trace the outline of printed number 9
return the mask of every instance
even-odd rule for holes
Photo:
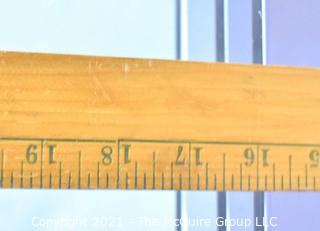
[[[310,155],[309,153],[309,157],[312,163],[310,165],[311,168],[315,168],[319,167],[319,163],[320,159],[319,161],[320,154],[318,150],[311,150]]]
[[[38,157],[37,156],[37,145],[33,144],[30,144],[27,149],[26,156],[27,161],[29,164],[33,164],[37,162]]]
[[[254,152],[252,148],[247,148],[244,152],[244,156],[247,161],[246,160],[245,165],[249,167],[250,166],[254,163],[254,161],[255,157]]]

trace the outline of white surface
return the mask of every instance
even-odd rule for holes
[[[0,190],[1,205],[0,210],[0,226],[3,231],[23,230],[60,231],[76,230],[80,231],[89,230],[114,230],[118,231],[127,230],[174,230],[173,223],[169,220],[175,216],[175,199],[172,192],[130,191],[131,192],[119,191],[102,191],[68,190],[64,191],[52,190],[45,191],[35,190]],[[157,225],[153,222],[156,220],[163,221],[161,224]]]
[[[0,50],[34,51],[60,53],[92,54],[110,56],[152,57],[159,58],[167,58],[171,59],[175,57],[175,6],[174,1],[170,0],[153,1],[147,0],[30,0],[26,1],[20,0],[0,0]]]

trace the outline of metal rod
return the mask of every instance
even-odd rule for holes
[[[224,0],[216,0],[216,53],[216,60],[220,62],[225,62],[226,53],[225,52],[225,31],[225,11],[225,4]],[[227,218],[227,209],[226,192],[218,192],[217,195],[217,217],[221,217],[225,219]],[[217,229],[219,231],[226,231],[226,226],[218,226]]]
[[[264,0],[252,0],[252,27],[253,49],[253,63],[259,64],[263,64],[264,63],[263,56],[264,58],[263,39],[263,20],[262,1]],[[265,203],[264,198],[264,192],[257,192],[255,193],[254,194],[254,219],[258,221],[261,223],[263,219],[265,214],[264,213],[265,209],[264,207]],[[254,228],[255,231],[265,231],[264,226],[259,226],[255,225]]]
[[[262,24],[262,0],[252,0],[252,28],[253,48],[253,63],[259,64],[263,64],[263,47]]]
[[[182,40],[181,33],[181,0],[176,0],[176,58],[177,60],[181,60],[182,55],[181,54],[181,38]],[[182,213],[182,197],[181,192],[179,189],[176,193],[176,219],[179,220],[181,219]],[[176,231],[181,231],[181,226],[179,225],[176,226]]]
[[[216,0],[216,60],[220,62],[224,62],[225,60],[225,27],[224,22],[225,24],[224,15],[224,9],[225,5],[224,4],[224,0]]]

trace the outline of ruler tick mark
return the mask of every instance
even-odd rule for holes
[[[44,144],[43,146],[43,140],[41,140],[41,144],[40,157],[40,188],[44,187],[43,186],[43,152],[44,146],[43,148]]]
[[[144,171],[144,182],[143,180],[144,183],[143,188],[146,189],[147,185],[146,187],[147,183],[146,174]]]
[[[308,167],[306,163],[305,168],[305,189],[308,189]]]
[[[29,181],[30,179],[30,187],[32,190],[33,186],[33,179],[32,172],[30,172]]]
[[[0,186],[1,188],[4,187],[4,152],[2,148],[1,150],[1,162],[0,169],[1,167],[0,172]]]
[[[125,180],[125,188],[128,189],[129,182],[127,181],[129,181],[128,177],[128,173],[126,171]]]
[[[257,145],[257,160],[256,175],[256,180],[257,178],[256,183],[256,188],[258,192],[259,190],[259,151],[260,147],[258,143]]]
[[[138,186],[138,164],[136,160],[135,165],[135,177],[134,175],[135,179],[134,186],[136,190]]]
[[[59,165],[59,189],[61,189],[62,185],[62,175],[61,177],[62,173],[62,163],[60,160]]]
[[[22,160],[21,162],[20,177],[20,188],[23,188],[24,182],[24,163]]]
[[[289,155],[289,190],[293,189],[292,188],[292,155]]]
[[[87,188],[90,189],[91,187],[91,176],[89,172],[87,175]]]
[[[275,163],[273,163],[273,190],[277,189],[276,188],[276,172],[275,174],[276,168]]]
[[[189,154],[188,159],[189,157],[188,166],[188,187],[190,191],[191,187],[191,142],[188,143],[189,149]]]
[[[244,190],[243,189],[242,186],[243,188],[242,184],[243,186],[242,179],[243,178],[242,174],[243,176],[242,163],[240,163],[240,173],[239,180],[240,184],[239,182],[240,187],[240,191]]]
[[[264,190],[266,191],[268,188],[268,177],[269,176],[265,175],[265,185]]]
[[[10,182],[10,187],[13,188],[14,184],[14,178],[13,171],[11,171]]]
[[[109,175],[110,174],[106,173],[106,189],[110,188],[109,187]]]
[[[205,178],[205,186],[207,191],[208,189],[208,179],[209,181],[208,176],[208,163],[206,163],[206,168],[205,166],[206,170],[205,168],[205,175],[206,173]]]
[[[197,188],[199,191],[200,187],[200,177],[198,173],[197,175]]]
[[[101,188],[100,187],[100,162],[97,162],[97,180],[96,178],[97,182],[97,189]]]
[[[233,192],[234,188],[234,176],[232,173],[231,178],[231,189]]]
[[[223,153],[223,164],[222,162],[223,168],[223,191],[225,191],[226,177],[226,155],[227,154]]]
[[[82,155],[81,151],[79,151],[78,156],[78,189],[82,188],[81,187],[81,167],[82,159]]]
[[[171,190],[173,190],[173,162],[171,162]]]
[[[52,186],[52,174],[50,171],[49,178],[49,187],[51,190]]]
[[[117,143],[117,178],[116,182],[118,190],[120,187],[120,141],[118,138]]]
[[[162,189],[164,189],[164,173],[162,171],[162,185],[161,183],[162,187],[161,185]]]
[[[71,189],[71,182],[72,178],[71,177],[72,173],[70,172],[69,171],[68,182],[68,189]]]
[[[153,176],[152,174],[153,180],[153,184],[152,189],[155,189],[156,179],[156,175],[155,171],[156,165],[156,154],[157,153],[153,152]]]

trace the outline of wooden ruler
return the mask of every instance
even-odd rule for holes
[[[277,67],[265,67],[254,65],[237,65],[137,59],[92,57],[1,52],[0,57],[0,187],[6,188],[105,189],[215,190],[256,191],[320,191],[320,70],[312,69]]]

